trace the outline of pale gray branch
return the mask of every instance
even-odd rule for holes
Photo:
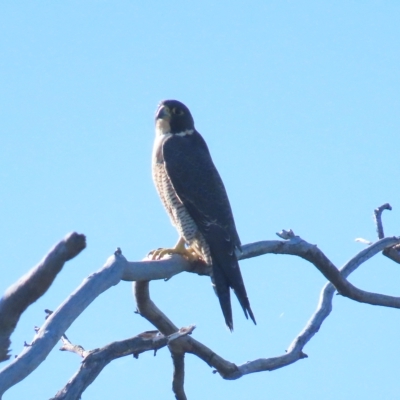
[[[385,203],[379,207],[374,210],[374,214],[376,225],[377,232],[378,236],[378,240],[384,238],[384,233],[382,221],[382,212],[385,210],[392,210],[392,208],[389,203]]]
[[[365,262],[380,252],[387,248],[400,243],[400,237],[388,237],[381,239],[370,246],[361,251],[344,265],[341,270],[341,275],[346,278],[363,263]]]
[[[147,281],[157,279],[168,279],[183,271],[208,274],[207,270],[202,263],[190,263],[184,258],[177,255],[158,261],[128,262],[118,250],[100,270],[87,278],[58,308],[46,321],[36,334],[31,346],[25,348],[20,355],[0,372],[0,396],[9,388],[28,376],[47,356],[51,350],[73,322],[98,295],[121,281],[136,281],[136,298],[140,314],[147,318],[165,336],[175,333],[179,330],[150,300]],[[322,291],[319,307],[303,331],[292,343],[287,354],[273,358],[256,360],[238,367],[234,364],[224,359],[208,348],[191,337],[178,338],[174,344],[174,351],[187,352],[194,354],[216,369],[224,379],[236,379],[245,374],[258,371],[276,369],[294,362],[306,356],[302,353],[302,348],[318,330],[323,321],[330,312],[331,300],[335,286],[341,294],[353,299],[371,304],[400,308],[400,298],[365,292],[355,287],[345,279],[359,265],[386,247],[400,243],[400,238],[384,238],[361,252],[346,264],[341,273],[316,246],[308,243],[290,231],[290,240],[266,241],[245,245],[239,258],[244,259],[270,253],[295,255],[303,258],[315,265],[320,271],[334,286],[327,284]]]
[[[109,258],[106,263],[100,270],[86,278],[83,282],[58,308],[45,322],[43,326],[39,329],[33,340],[32,345],[24,348],[20,355],[0,371],[0,396],[11,387],[25,378],[41,364],[58,341],[74,321],[89,305],[99,295],[122,280],[140,280],[168,279],[184,270],[193,271],[196,266],[192,266],[187,260],[179,256],[173,256],[167,259],[159,261],[133,262],[128,262],[119,250]]]
[[[192,326],[178,330],[172,337],[162,335],[157,331],[150,331],[142,333],[132,338],[120,341],[113,342],[101,348],[85,352],[84,358],[79,369],[69,381],[51,400],[73,400],[80,399],[82,394],[86,389],[97,377],[101,372],[111,361],[128,355],[132,355],[136,358],[143,352],[151,350],[157,350],[165,346],[171,341],[191,333],[195,327]],[[71,349],[75,347],[82,347],[71,344]]]
[[[383,251],[383,255],[387,257],[393,261],[400,264],[400,245],[396,245],[386,249]]]
[[[43,362],[51,350],[73,322],[97,296],[120,281],[123,270],[127,262],[123,256],[114,255],[110,258],[102,269],[88,277],[83,282],[49,317],[37,333],[34,338],[31,346],[24,348],[21,354],[8,365],[0,372],[0,397],[4,392],[27,376]]]
[[[10,337],[16,326],[20,317],[24,311],[47,291],[62,268],[65,262],[79,254],[86,247],[86,240],[84,235],[72,233],[66,236],[63,240],[53,247],[45,257],[38,264],[11,286],[6,291],[0,301],[0,361],[6,360],[10,357],[8,353],[10,344]]]
[[[382,214],[384,210],[392,210],[392,207],[387,202],[376,209],[374,211],[376,226],[378,237],[380,239],[384,238],[384,233],[382,219]],[[395,262],[400,264],[400,245],[394,245],[383,250],[383,255],[387,257]]]
[[[328,316],[332,309],[332,302],[333,296],[336,290],[334,286],[331,282],[327,282],[322,289],[319,302],[316,310],[308,322],[305,327],[293,341],[284,355],[270,358],[261,358],[238,366],[239,374],[235,378],[251,373],[263,371],[270,371],[287,366],[303,358],[308,357],[303,352],[304,347],[320,329],[324,321]],[[399,241],[399,238],[385,238],[359,253],[344,265],[340,270],[340,274],[344,279],[363,263],[384,249],[385,247],[390,246]],[[376,296],[374,300],[378,305],[384,305],[385,301],[384,297],[390,297],[392,302],[398,302],[399,298],[392,298],[389,296],[379,295],[361,291],[365,296],[370,297],[368,303],[372,304],[371,299]]]
[[[373,305],[378,305],[387,307],[400,308],[400,298],[367,292],[357,288],[346,279],[347,275],[341,274],[339,271],[318,247],[307,242],[297,236],[292,235],[290,240],[284,241],[265,241],[253,243],[243,246],[243,251],[240,258],[243,259],[269,253],[296,255],[312,263],[336,288],[338,292],[342,295],[357,301]],[[400,237],[388,237],[380,240],[362,251],[348,263],[346,270],[353,270],[373,256],[387,248],[392,248],[400,243]]]
[[[398,308],[400,298],[371,293],[360,290],[349,283],[345,278],[363,263],[386,248],[400,242],[400,238],[396,237],[383,239],[358,253],[339,270],[331,262],[316,246],[308,243],[290,231],[283,231],[278,235],[289,239],[284,241],[266,241],[254,243],[243,246],[242,253],[238,255],[240,259],[248,258],[264,254],[289,254],[299,256],[313,263],[324,275],[332,278],[345,293],[345,295],[351,298],[355,297],[358,301]],[[238,366],[224,359],[208,348],[191,337],[185,337],[174,343],[174,351],[188,352],[198,356],[209,365],[215,368],[224,379],[237,379],[247,374],[264,371],[270,371],[282,368],[308,356],[302,351],[304,347],[319,330],[322,324],[332,310],[332,298],[337,288],[329,281],[322,289],[317,309],[301,332],[293,341],[285,354],[277,357],[257,359]],[[135,287],[135,294],[139,313],[159,329],[169,332],[173,331],[176,327],[157,307],[150,299],[148,282],[136,282]]]
[[[193,338],[186,336],[175,341],[169,345],[171,352],[180,353],[186,352],[196,355],[210,366],[214,367],[223,377],[234,376],[238,371],[236,365],[224,359],[207,347]],[[150,297],[149,286],[149,282],[135,282],[133,286],[135,298],[139,314],[151,323],[162,333],[166,335],[176,332],[177,328],[154,303]]]
[[[84,358],[90,353],[84,349],[81,345],[76,345],[71,342],[65,334],[64,333],[61,337],[62,345],[60,349],[60,351],[66,351],[74,353],[78,355],[83,358]]]
[[[175,395],[176,400],[186,400],[187,398],[184,389],[185,363],[184,362],[185,352],[181,351],[182,352],[177,352],[171,351],[171,355],[173,362],[174,369],[173,376],[172,389]]]

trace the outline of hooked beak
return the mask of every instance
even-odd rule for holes
[[[164,135],[170,133],[171,127],[170,128],[171,113],[169,107],[165,105],[161,105],[157,110],[155,119],[156,125],[156,134],[159,135]]]
[[[171,113],[169,107],[164,105],[161,105],[159,109],[157,110],[156,115],[156,120],[157,120],[161,119],[169,122],[171,117]]]

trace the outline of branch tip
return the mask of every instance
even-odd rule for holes
[[[67,252],[66,257],[66,261],[68,261],[73,258],[86,248],[86,236],[83,234],[78,234],[77,232],[74,232],[67,234],[64,239],[65,244]]]
[[[381,213],[385,210],[387,210],[391,211],[392,209],[391,205],[388,203],[386,203],[378,207],[374,210],[375,216],[377,213]]]
[[[289,240],[294,238],[296,236],[293,231],[292,229],[287,230],[283,229],[282,231],[276,233],[277,236],[285,240]]]

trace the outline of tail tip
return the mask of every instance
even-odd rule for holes
[[[247,318],[248,320],[248,315],[249,315],[254,324],[257,325],[257,323],[255,319],[254,315],[250,307],[249,307],[243,311],[245,311],[246,320]]]
[[[226,320],[225,323],[226,321],[226,325],[230,331],[232,333],[234,329],[233,325],[233,321],[231,319],[230,321]]]

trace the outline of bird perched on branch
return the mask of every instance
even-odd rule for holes
[[[155,115],[156,135],[153,151],[152,168],[154,182],[162,202],[181,238],[173,249],[161,249],[153,252],[153,258],[160,258],[167,253],[179,253],[191,260],[201,258],[204,262],[212,267],[212,279],[222,310],[227,325],[232,332],[233,328],[232,312],[230,298],[230,287],[234,290],[247,319],[248,315],[256,323],[247,295],[235,251],[242,248],[224,185],[210,155],[207,145],[201,135],[196,131],[193,118],[188,108],[178,100],[165,100],[160,103]]]

